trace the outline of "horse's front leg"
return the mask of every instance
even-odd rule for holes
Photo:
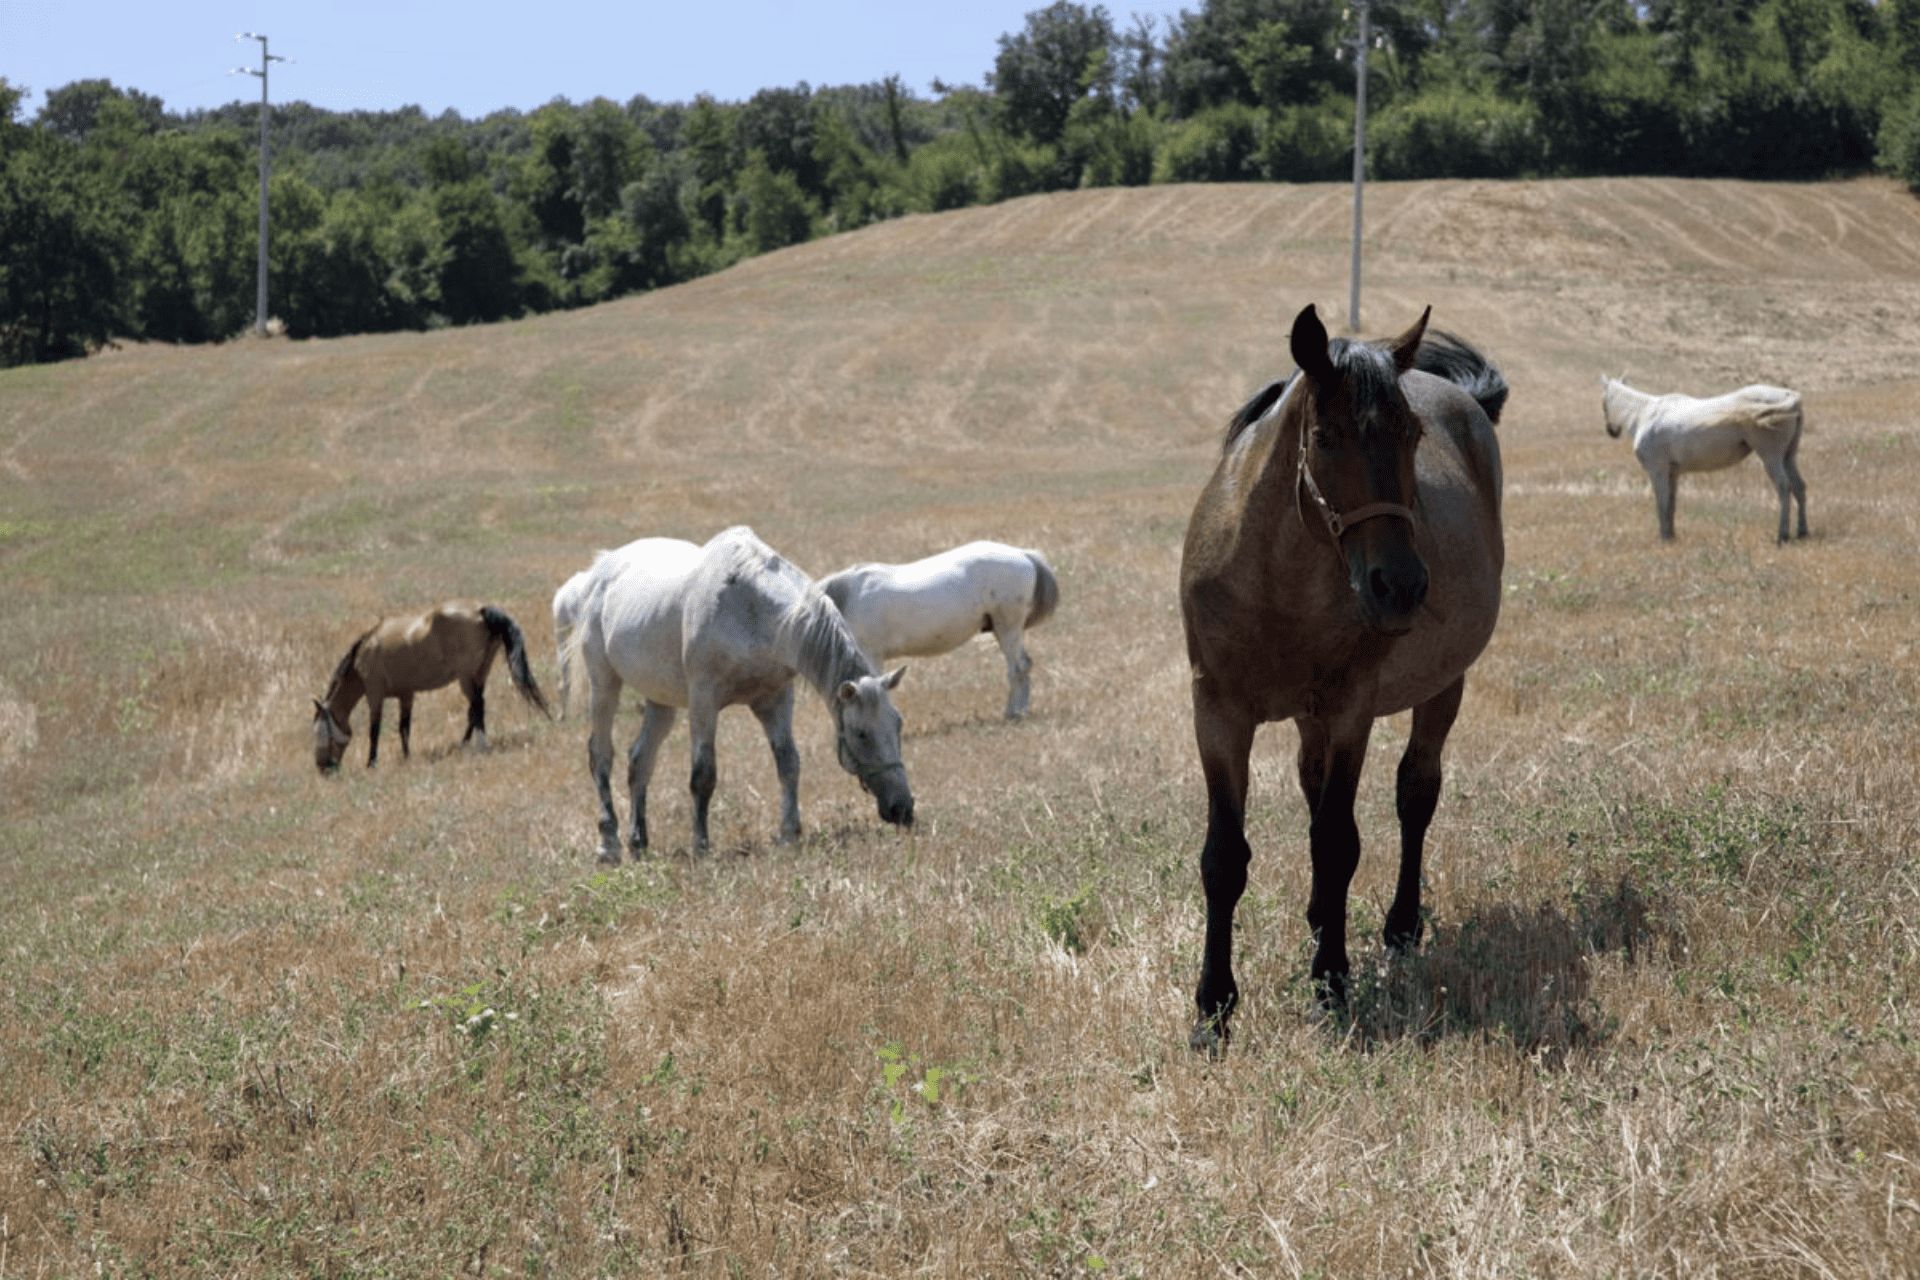
[[[1237,707],[1219,705],[1206,697],[1199,683],[1195,683],[1195,730],[1208,798],[1208,827],[1199,865],[1206,906],[1206,922],[1201,969],[1196,990],[1197,1020],[1190,1036],[1191,1048],[1214,1055],[1223,1052],[1230,1038],[1228,1020],[1238,1002],[1238,988],[1232,970],[1232,932],[1235,909],[1246,888],[1251,852],[1244,831],[1249,759],[1256,724]]]
[[[641,729],[630,749],[628,765],[628,782],[632,819],[629,849],[636,859],[650,847],[646,814],[646,796],[660,747],[675,722],[677,711],[673,706],[647,701],[644,706]]]
[[[1422,935],[1421,886],[1424,840],[1438,803],[1442,784],[1442,751],[1462,702],[1464,675],[1437,696],[1413,709],[1410,739],[1397,771],[1396,805],[1401,837],[1401,860],[1395,896],[1385,921],[1383,935],[1387,947],[1403,951],[1418,945]]]
[[[1313,880],[1306,914],[1317,945],[1310,973],[1317,990],[1331,1003],[1344,1003],[1349,963],[1346,945],[1347,894],[1360,857],[1360,838],[1353,810],[1372,722],[1371,715],[1350,713],[1334,721],[1304,717],[1297,721],[1301,737],[1299,775],[1310,806],[1310,854]]]
[[[771,702],[753,708],[763,728],[773,755],[782,795],[780,842],[788,845],[797,841],[802,831],[798,797],[800,769],[800,760],[792,729],[794,690],[790,685]]]
[[[399,728],[403,758],[410,758],[410,738],[414,697],[411,692],[398,695],[400,713]]]
[[[367,697],[369,712],[367,767],[371,769],[376,765],[379,739],[381,730],[384,696],[375,694],[370,691]]]
[[[1677,497],[1678,469],[1671,466],[1658,466],[1649,470],[1654,491],[1660,538],[1665,541],[1673,541],[1676,535],[1675,529]]]
[[[708,818],[711,800],[717,785],[717,767],[716,744],[718,707],[708,698],[697,696],[691,699],[690,712],[691,760],[690,787],[693,803],[693,851],[696,856],[704,856],[709,850]]]

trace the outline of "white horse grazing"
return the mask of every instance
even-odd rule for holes
[[[1010,688],[1005,714],[1010,720],[1024,716],[1029,707],[1031,660],[1023,644],[1023,632],[1048,619],[1058,603],[1057,579],[1048,561],[1038,552],[987,541],[977,541],[906,565],[858,564],[822,579],[819,586],[838,608],[861,645],[876,663],[907,656],[933,656],[951,651],[982,631],[995,635],[1005,659]]]
[[[591,578],[591,570],[583,570],[570,577],[556,592],[551,603],[556,645],[558,673],[558,704],[561,718],[565,718],[569,704],[571,664],[569,658],[569,642]]]
[[[889,698],[905,668],[882,675],[862,651],[840,616],[807,576],[766,546],[749,528],[737,527],[717,535],[703,547],[675,539],[646,538],[597,556],[576,617],[568,652],[582,659],[591,692],[590,768],[600,800],[601,862],[619,862],[618,822],[611,795],[612,725],[623,686],[631,683],[645,700],[642,727],[629,752],[627,773],[632,813],[630,848],[636,858],[648,847],[644,799],[657,754],[681,707],[690,710],[694,852],[707,851],[709,805],[716,784],[715,733],[719,710],[744,702],[760,720],[773,753],[782,789],[781,840],[787,843],[799,837],[799,757],[792,735],[793,677],[802,675],[823,697],[834,723],[838,761],[875,799],[880,817],[891,824],[912,825],[914,802],[900,752],[901,717]]]
[[[1756,384],[1714,398],[1698,399],[1679,394],[1655,396],[1632,389],[1622,380],[1602,376],[1603,404],[1609,436],[1630,435],[1636,457],[1650,477],[1655,495],[1661,539],[1672,540],[1678,476],[1683,472],[1713,470],[1733,465],[1752,453],[1759,455],[1779,495],[1778,543],[1788,542],[1790,501],[1798,501],[1798,537],[1807,537],[1805,486],[1796,462],[1803,424],[1800,394],[1789,389]]]

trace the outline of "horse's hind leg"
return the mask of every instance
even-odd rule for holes
[[[621,691],[621,681],[604,667],[590,670],[591,720],[588,748],[590,774],[595,785],[600,807],[598,827],[601,840],[599,859],[602,863],[617,864],[620,856],[617,818],[611,792],[612,726]]]
[[[693,801],[694,852],[697,857],[708,852],[708,818],[711,800],[717,785],[717,766],[716,745],[718,708],[710,697],[703,697],[696,693],[690,700],[689,715],[691,747],[690,789]]]
[[[463,678],[461,685],[468,701],[468,725],[462,741],[473,745],[476,749],[485,750],[487,746],[485,727],[485,693],[484,684],[477,680]]]
[[[776,699],[753,709],[763,728],[773,755],[782,793],[780,840],[784,845],[796,842],[802,832],[798,798],[800,761],[792,730],[794,698],[793,688],[790,684]]]
[[[1437,806],[1442,784],[1442,751],[1462,702],[1464,675],[1440,694],[1414,709],[1409,743],[1398,767],[1396,805],[1401,830],[1401,858],[1396,894],[1385,921],[1384,940],[1391,949],[1407,950],[1417,945],[1422,935],[1421,886],[1424,839]]]
[[[1797,503],[1798,515],[1797,538],[1806,538],[1809,534],[1806,511],[1806,493],[1804,481],[1797,467],[1797,454],[1799,439],[1797,434],[1786,450],[1782,461],[1791,493]],[[1785,541],[1783,528],[1781,541]]]
[[[1018,621],[1010,621],[996,616],[993,621],[993,630],[1005,660],[1009,684],[1009,695],[1004,714],[1010,720],[1023,718],[1029,710],[1031,685],[1030,676],[1032,661],[1024,646],[1022,629]]]
[[[641,729],[629,751],[628,780],[632,819],[629,850],[636,859],[650,847],[646,816],[646,796],[660,747],[676,720],[677,710],[671,706],[649,701],[644,705]]]

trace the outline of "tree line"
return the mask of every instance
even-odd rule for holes
[[[468,325],[596,303],[717,271],[745,257],[881,220],[1078,187],[1180,182],[1340,180],[1352,174],[1356,72],[1353,0],[1209,0],[1169,21],[1136,16],[1123,28],[1104,6],[1058,0],[1004,36],[981,85],[939,84],[924,98],[895,77],[862,86],[766,88],[744,102],[565,101],[468,120],[451,111],[328,112],[297,101],[269,108],[270,311],[294,337]],[[1920,0],[1372,0],[1365,169],[1373,180],[1655,174],[1802,180],[1879,170],[1920,188]],[[235,337],[254,321],[258,214],[258,103],[176,113],[141,91],[90,79],[51,90],[31,120],[20,119],[24,90],[0,78],[0,366],[71,358],[114,339],[201,343]]]

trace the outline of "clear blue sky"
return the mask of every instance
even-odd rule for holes
[[[528,112],[560,95],[579,103],[601,96],[623,103],[638,93],[661,102],[687,101],[704,92],[724,101],[743,101],[761,88],[866,83],[897,73],[915,94],[929,98],[931,80],[983,85],[1004,34],[1018,33],[1047,0],[813,0],[805,4],[763,0],[583,0],[300,0],[286,3],[221,0],[0,0],[0,77],[30,90],[20,114],[30,119],[50,89],[93,77],[156,96],[175,111],[260,99],[259,79],[231,69],[260,66],[260,43],[233,40],[238,31],[266,34],[270,53],[292,60],[271,65],[269,88],[274,102],[302,100],[330,110],[388,110],[415,104],[434,116],[449,108],[472,120],[504,107]],[[1107,5],[1118,27],[1129,29],[1132,10]]]

